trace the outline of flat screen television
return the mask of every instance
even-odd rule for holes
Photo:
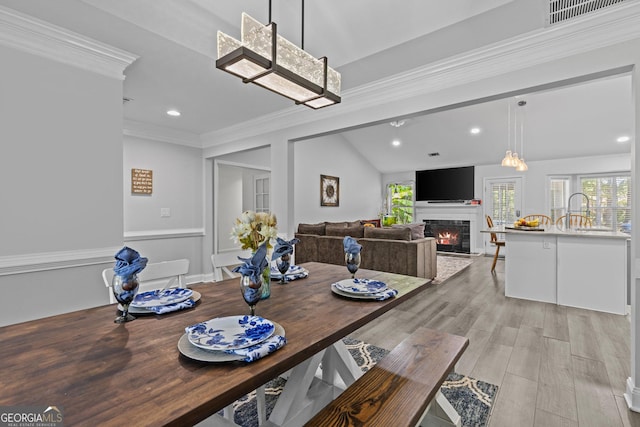
[[[439,169],[416,171],[416,201],[452,202],[469,200],[474,199],[474,166],[463,167]]]

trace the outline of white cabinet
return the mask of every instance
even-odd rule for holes
[[[557,243],[558,262],[557,267],[558,297],[557,304],[619,314],[625,314],[627,300],[626,296],[627,266],[627,248],[626,241],[617,239],[560,236]]]
[[[506,257],[505,270],[506,277],[505,284],[505,296],[538,301],[556,303],[557,296],[556,275],[556,236],[547,236],[542,232],[528,232],[530,233],[507,234],[506,241],[509,251]]]
[[[620,234],[556,232],[529,232],[505,230],[506,242],[509,252],[505,259],[505,296],[554,303],[561,305],[625,315],[627,302],[627,237]]]

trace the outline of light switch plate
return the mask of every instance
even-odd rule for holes
[[[160,216],[163,217],[171,217],[170,208],[161,208],[160,211]]]

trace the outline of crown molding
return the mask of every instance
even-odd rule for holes
[[[114,255],[121,247],[105,247],[107,248],[88,249],[69,251],[64,251],[37,253],[0,257],[0,276],[68,268],[78,267],[101,264],[113,262]]]
[[[246,122],[201,135],[204,149],[235,141],[282,130],[285,122],[289,128],[357,112],[370,107],[422,95],[547,63],[559,59],[640,38],[640,1],[621,4],[565,22],[536,30],[439,61],[387,78],[342,92],[342,103],[328,108],[310,112],[295,106]],[[293,137],[302,137],[307,135],[296,135]]]
[[[193,133],[181,131],[176,129],[162,127],[146,123],[128,120],[124,120],[123,125],[123,135],[156,141],[158,141],[198,148],[202,148],[201,140],[199,135]]]
[[[65,29],[8,8],[0,6],[0,44],[5,46],[100,74],[109,77],[124,80],[124,70],[136,60],[139,56],[91,39]]]

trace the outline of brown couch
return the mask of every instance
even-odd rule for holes
[[[352,236],[362,245],[361,258],[361,268],[401,274],[432,279],[437,275],[436,250],[436,240],[431,237],[424,238],[424,224],[397,225],[389,228],[365,227],[362,220],[351,222],[327,222],[316,224],[298,224],[298,231],[294,236],[300,240],[295,246],[295,262],[299,264],[314,261],[345,266],[343,240],[345,236]]]

